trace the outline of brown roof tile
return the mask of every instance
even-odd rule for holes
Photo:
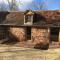
[[[51,10],[50,11],[48,10],[48,11],[34,11],[35,12],[34,20],[37,20],[34,22],[34,24],[33,24],[34,27],[36,25],[38,26],[39,25],[39,26],[60,26],[60,10]],[[24,12],[9,12],[8,13],[7,12],[4,14],[4,12],[0,12],[0,14],[1,16],[0,16],[0,21],[2,17],[2,22],[0,23],[0,26],[1,24],[6,24],[6,25],[23,25],[24,22]],[[3,14],[2,16],[1,14]],[[5,18],[4,17],[5,17]],[[3,18],[4,18],[4,19]],[[4,20],[4,21],[3,21]]]

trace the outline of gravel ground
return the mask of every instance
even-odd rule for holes
[[[13,46],[7,46],[3,45],[1,46],[0,44],[0,60],[60,60],[60,48],[56,48],[45,50],[41,50],[30,48],[26,48]]]

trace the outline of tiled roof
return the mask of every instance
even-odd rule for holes
[[[34,21],[33,25],[30,26],[39,26],[44,27],[42,26],[50,27],[57,26],[55,27],[60,27],[60,10],[52,10],[48,11],[34,11],[35,13],[34,17]],[[24,24],[24,12],[0,12],[0,22],[1,20],[0,25],[9,25],[22,26],[27,26],[25,25]],[[29,26],[29,25],[28,24],[28,26]]]

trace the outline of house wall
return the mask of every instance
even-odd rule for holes
[[[32,32],[31,30],[32,34],[32,36],[31,37],[33,42],[36,44],[39,43],[37,44],[41,43],[45,43],[43,44],[49,43],[49,38],[50,30],[49,29],[39,28],[32,28]]]
[[[20,28],[16,27],[10,27],[10,31],[9,29],[10,33],[12,33],[12,35],[13,35],[20,41],[25,41],[26,39],[26,28],[24,27],[18,27]]]

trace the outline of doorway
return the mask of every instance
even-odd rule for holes
[[[31,40],[31,27],[27,27],[27,32],[26,30],[27,36],[27,40]]]
[[[58,42],[59,32],[59,28],[55,27],[51,27],[53,28],[50,28],[50,41]]]

